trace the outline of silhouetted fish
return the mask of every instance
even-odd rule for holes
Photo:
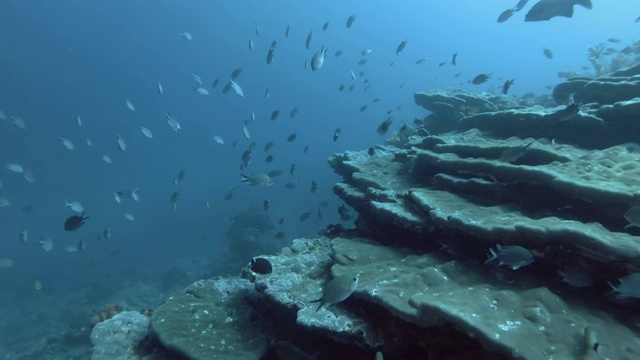
[[[573,11],[574,5],[578,4],[588,9],[592,9],[592,5],[591,0],[541,0],[534,4],[525,17],[526,22],[542,21],[549,20],[554,17],[561,16],[571,18],[573,15]]]

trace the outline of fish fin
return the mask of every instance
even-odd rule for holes
[[[243,174],[240,174],[241,178],[242,177],[240,181],[243,182],[247,182],[248,180],[248,176]]]
[[[497,253],[492,249],[488,249],[490,250],[490,254],[488,258],[485,262],[485,264],[487,264],[497,259]]]

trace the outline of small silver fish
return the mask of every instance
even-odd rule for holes
[[[140,129],[144,136],[148,138],[153,139],[153,135],[151,131],[147,128],[143,126],[140,126]]]
[[[499,265],[506,265],[515,270],[528,265],[534,261],[534,258],[530,251],[523,247],[515,245],[502,246],[498,244],[495,250],[490,248],[490,256],[485,263],[489,263],[495,260],[499,260]]]
[[[244,93],[241,87],[235,82],[234,82],[231,78],[229,83],[232,88],[237,95],[241,97],[244,97]]]
[[[249,140],[251,139],[250,133],[248,128],[246,124],[243,122],[241,123],[242,127],[243,133],[246,139]]]
[[[127,150],[127,144],[119,133],[117,133],[116,136],[117,143],[119,150],[123,152]]]
[[[266,174],[252,174],[248,176],[246,175],[241,174],[242,177],[241,182],[243,182],[256,187],[267,187],[273,185],[273,182],[271,178]]]
[[[316,52],[313,56],[311,60],[311,67],[313,71],[317,71],[318,70],[322,67],[325,60],[325,57],[328,50],[323,46],[320,51]]]

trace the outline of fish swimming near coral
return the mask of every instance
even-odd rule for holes
[[[319,299],[311,301],[311,303],[320,302],[320,306],[316,309],[316,313],[323,305],[327,304],[327,308],[332,306],[346,299],[351,296],[357,287],[359,280],[359,274],[351,275],[353,274],[343,274],[345,275],[338,276],[331,280],[323,286],[323,296]]]
[[[588,9],[592,9],[592,5],[591,0],[541,0],[534,4],[525,17],[525,22],[546,21],[558,16],[561,16],[571,18],[574,12],[574,5],[578,4]]]

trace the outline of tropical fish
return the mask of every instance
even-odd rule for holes
[[[578,4],[588,9],[592,9],[592,5],[591,0],[540,0],[531,7],[525,18],[526,22],[542,21],[549,20],[554,17],[561,16],[571,18],[573,15],[574,9],[574,5]]]
[[[21,174],[24,172],[24,168],[20,164],[14,163],[8,163],[4,166],[10,171]]]
[[[60,139],[62,143],[65,148],[71,151],[75,150],[75,146],[73,142],[70,140],[66,138],[62,137],[60,137]]]
[[[311,30],[308,35],[306,39],[305,47],[309,51],[312,38],[313,30]]]
[[[241,87],[237,83],[232,80],[234,79],[230,79],[229,83],[231,87],[238,96],[243,97],[244,97],[244,93]]]
[[[318,70],[322,67],[325,60],[325,56],[328,49],[325,49],[323,45],[322,49],[314,54],[311,61],[311,67],[313,71],[317,71]]]
[[[85,212],[83,205],[78,201],[67,201],[66,199],[64,200],[65,206],[66,207],[67,207],[73,211],[74,212],[80,214]]]
[[[250,141],[251,137],[249,130],[247,126],[243,121],[241,124],[244,136],[248,141],[249,139]]]
[[[222,145],[224,144],[224,141],[222,137],[218,135],[215,135],[214,133],[213,138],[214,142],[215,142]]]
[[[134,105],[130,100],[126,99],[125,100],[125,104],[130,111],[136,111],[136,109]]]
[[[164,116],[166,116],[168,124],[172,132],[177,133],[181,128],[181,126],[179,122],[169,113],[168,113]]]
[[[75,231],[79,229],[85,222],[90,217],[86,217],[84,212],[83,213],[79,215],[75,215],[68,217],[65,221],[64,226],[64,230],[67,231]]]
[[[241,182],[243,182],[256,187],[267,187],[273,185],[273,182],[271,178],[266,174],[252,174],[248,176],[246,175],[241,174],[242,177]]]
[[[328,282],[323,287],[323,294],[321,298],[316,300],[310,301],[311,303],[316,302],[320,302],[320,306],[316,309],[315,313],[326,304],[328,308],[346,299],[351,296],[358,286],[359,278],[359,274],[342,274],[344,275],[337,276]]]
[[[119,149],[119,150],[123,152],[127,150],[127,144],[119,133],[117,133],[116,136],[117,145]]]
[[[510,267],[514,270],[517,270],[522,267],[529,265],[534,261],[534,257],[529,250],[518,245],[514,245],[502,246],[498,244],[495,250],[490,248],[490,257],[484,263],[489,263],[499,259],[499,265],[506,265]]]
[[[497,21],[498,23],[502,23],[506,21],[516,12],[515,9],[511,8],[509,8],[501,13],[498,18]]]
[[[408,40],[403,40],[405,41],[400,42],[396,49],[396,55],[397,55],[402,52],[405,48],[407,44]]]
[[[347,18],[346,27],[349,28],[353,25],[353,24],[356,19],[357,14],[354,14],[350,15],[348,19]]]
[[[502,93],[506,96],[510,88],[514,83],[515,79],[511,79],[504,82],[506,83],[503,84]]]
[[[147,128],[143,126],[140,126],[140,129],[143,135],[148,138],[153,139],[153,135],[151,131]]]
[[[273,40],[271,44],[270,48],[267,55],[267,59],[266,60],[267,64],[271,64],[277,45],[277,41],[275,40]]]
[[[472,84],[477,85],[484,83],[489,79],[490,79],[492,74],[478,74],[471,82]]]

